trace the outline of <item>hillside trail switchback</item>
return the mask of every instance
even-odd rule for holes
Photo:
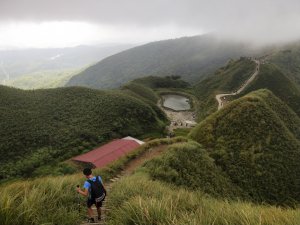
[[[256,64],[255,72],[251,75],[249,79],[244,82],[243,84],[238,90],[231,93],[229,93],[217,94],[216,97],[215,97],[218,103],[218,110],[219,110],[225,105],[224,102],[226,96],[232,96],[240,94],[255,78],[259,73],[260,71],[260,61],[255,59],[256,60],[253,60]]]
[[[109,202],[110,190],[113,184],[123,177],[131,175],[135,170],[137,168],[142,165],[145,161],[149,160],[157,156],[165,150],[168,146],[169,145],[159,145],[161,146],[154,147],[150,149],[141,155],[134,159],[129,162],[120,173],[110,180],[108,183],[104,184],[108,194],[103,203],[103,205],[101,209],[101,221],[100,221],[93,223],[83,222],[79,225],[106,225],[106,213],[110,210],[107,206],[107,202]],[[97,210],[95,206],[92,207],[95,216],[96,214],[97,216]]]

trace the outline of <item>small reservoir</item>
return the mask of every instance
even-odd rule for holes
[[[186,97],[179,95],[171,94],[161,95],[162,99],[162,105],[167,108],[177,111],[182,111],[189,110],[191,109],[190,100]]]

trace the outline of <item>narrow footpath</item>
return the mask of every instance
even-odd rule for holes
[[[231,93],[217,94],[216,97],[215,97],[218,102],[218,110],[220,110],[225,104],[226,96],[232,96],[237,95],[243,91],[255,78],[259,73],[260,69],[260,61],[258,60],[253,60],[256,64],[255,72],[251,75],[251,76],[238,90]]]
[[[106,215],[109,210],[111,210],[106,206],[109,201],[110,194],[110,190],[113,184],[123,177],[131,175],[134,171],[146,161],[151,159],[157,156],[163,152],[169,146],[167,145],[159,145],[161,146],[154,147],[146,151],[146,152],[134,159],[129,162],[120,173],[113,178],[107,183],[103,183],[107,191],[107,196],[105,200],[101,209],[102,214],[101,217],[101,221],[97,221],[96,223],[90,223],[84,222],[80,224],[82,225],[92,225],[90,224],[97,225],[107,225],[106,220]],[[94,216],[95,214],[95,220],[97,217],[97,211],[95,206],[93,206]]]

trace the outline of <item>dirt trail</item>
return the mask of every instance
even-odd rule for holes
[[[258,60],[252,60],[257,64],[255,70],[255,71],[251,76],[237,91],[230,93],[219,94],[215,97],[218,102],[218,110],[219,110],[225,105],[224,102],[225,98],[226,100],[226,96],[232,96],[237,95],[243,91],[255,78],[259,73],[260,69],[260,61]]]
[[[123,177],[131,175],[134,171],[146,161],[151,159],[157,156],[163,152],[169,146],[167,145],[162,145],[155,147],[151,148],[136,158],[130,161],[118,175],[111,179],[110,180],[109,182],[104,184],[108,194],[104,202],[103,201],[102,212],[102,220],[98,222],[94,223],[87,223],[85,222],[80,225],[92,225],[90,224],[97,225],[106,225],[106,212],[110,210],[107,206],[106,206],[109,201],[109,194],[111,187],[112,186],[114,182],[116,182]],[[98,215],[95,207],[93,207],[94,215]]]

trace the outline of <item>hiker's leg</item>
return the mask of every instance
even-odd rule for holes
[[[87,213],[90,219],[91,218],[93,217],[93,213],[92,206],[94,204],[92,200],[90,199],[88,199],[87,202]]]
[[[97,207],[98,218],[100,221],[101,217],[101,207]]]
[[[96,205],[98,216],[98,220],[101,220],[101,214],[102,200],[101,202],[97,202]]]
[[[93,216],[93,211],[91,207],[89,207],[87,211],[89,218],[92,218]]]

